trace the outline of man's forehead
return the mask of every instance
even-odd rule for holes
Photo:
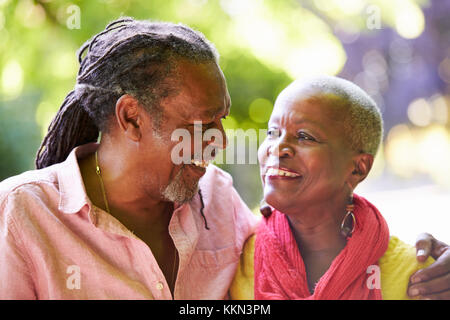
[[[231,103],[224,76],[218,66],[214,63],[202,63],[198,64],[185,61],[180,61],[177,67],[179,76],[176,82],[178,89],[177,95],[168,98],[165,104],[165,108],[170,110],[169,113],[174,116],[183,118],[187,120],[192,118],[207,119],[216,117],[219,114],[227,112]]]
[[[169,111],[168,114],[169,116],[173,116],[181,118],[187,121],[192,120],[212,120],[221,114],[226,114],[229,112],[231,105],[231,101],[228,97],[221,102],[223,103],[218,102],[214,104],[209,104],[191,103],[191,101],[181,99],[181,101],[177,104],[167,105],[165,109]]]

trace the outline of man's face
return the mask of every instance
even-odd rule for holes
[[[226,144],[225,133],[221,123],[222,118],[228,115],[231,103],[224,75],[215,63],[208,63],[196,64],[180,60],[177,64],[177,93],[162,100],[161,105],[163,114],[159,125],[143,133],[139,155],[140,183],[151,197],[159,196],[163,200],[180,203],[188,201],[197,193],[199,180],[206,170],[205,163],[189,161],[179,164],[173,162],[173,149],[181,142],[178,140],[172,141],[172,135],[176,129],[189,132],[191,148],[187,151],[183,150],[181,155],[185,158],[200,160],[206,147],[224,148]],[[222,141],[218,139],[202,139],[203,133],[209,129],[214,129],[222,135]],[[199,148],[194,148],[194,136],[199,137]],[[214,157],[214,151],[210,154]]]

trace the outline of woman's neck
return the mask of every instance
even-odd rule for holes
[[[305,223],[305,221],[294,217],[288,217],[289,223],[295,239],[299,248],[301,249],[302,253],[322,252],[335,251],[337,249],[341,250],[345,246],[346,242],[345,238],[341,235],[340,226],[345,213],[337,217],[332,216],[328,217],[324,217],[318,221],[313,221],[310,223]]]
[[[328,270],[334,260],[345,246],[347,241],[341,234],[340,227],[345,214],[345,205],[324,209],[304,211],[298,214],[293,214],[287,215],[289,224],[302,257],[305,266],[308,285],[311,294],[314,290],[315,284],[319,281],[320,277]]]
[[[285,212],[295,239],[302,255],[315,253],[317,254],[331,252],[335,252],[339,253],[346,245],[346,239],[341,234],[340,227],[346,213],[346,202],[345,197],[340,197],[329,201],[319,202],[315,205],[309,204],[301,207],[308,209]]]

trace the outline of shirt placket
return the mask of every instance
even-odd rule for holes
[[[101,228],[105,231],[124,237],[131,243],[133,249],[132,251],[139,265],[134,267],[139,271],[142,279],[154,298],[161,300],[171,300],[172,296],[170,289],[164,275],[157,262],[149,246],[143,241],[135,235],[117,220],[99,208],[95,208],[95,213],[96,219],[92,219],[97,221],[97,227]]]
[[[174,299],[189,299],[184,292],[191,291],[184,287],[185,282],[183,279],[185,275],[189,275],[189,262],[195,248],[199,236],[198,229],[195,218],[194,219],[191,205],[186,204],[176,209],[173,214],[169,224],[169,233],[177,250],[179,257],[179,263],[176,280],[174,288]]]
[[[151,291],[154,298],[160,300],[172,300],[172,295],[166,279],[153,254],[147,244],[145,244],[142,240],[138,239],[133,239],[137,248],[136,252],[138,256],[138,260],[140,263],[139,269],[142,270],[142,276],[144,279],[148,288]]]

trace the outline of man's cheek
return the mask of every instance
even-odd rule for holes
[[[173,164],[177,165],[186,164],[190,164],[192,159],[193,146],[191,133],[186,129],[182,128],[178,128],[172,132],[171,137],[171,141],[167,143],[168,152],[166,153],[170,155],[170,160]]]

